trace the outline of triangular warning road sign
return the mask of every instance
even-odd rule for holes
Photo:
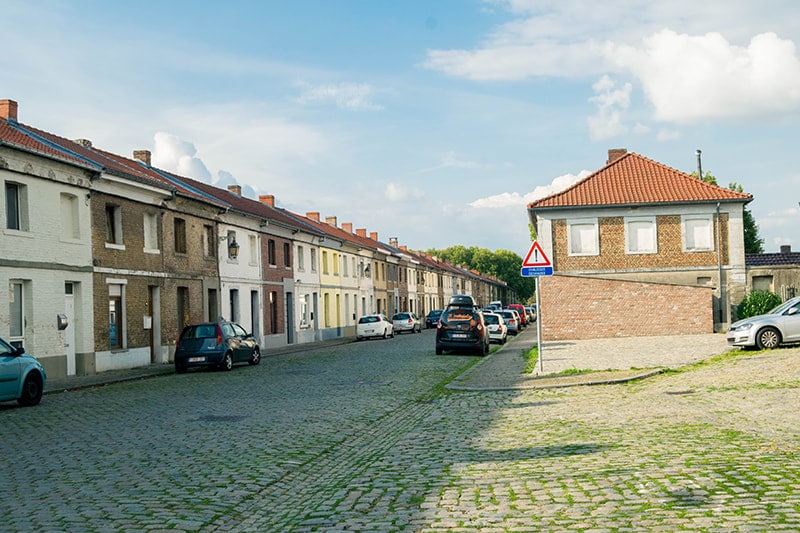
[[[522,263],[522,267],[549,267],[553,265],[550,260],[544,252],[538,241],[534,241]]]

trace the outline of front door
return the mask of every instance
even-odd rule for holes
[[[73,283],[66,282],[65,285],[65,309],[64,313],[67,319],[67,327],[64,331],[65,339],[66,363],[66,374],[70,376],[76,374],[75,329],[76,331],[74,305],[74,287]]]

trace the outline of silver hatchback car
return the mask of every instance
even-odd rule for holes
[[[735,346],[748,347],[756,347],[760,349],[770,349],[775,348],[782,344],[800,343],[800,297],[795,297],[781,304],[765,314],[750,317],[733,323],[728,330],[727,337],[728,343]]]

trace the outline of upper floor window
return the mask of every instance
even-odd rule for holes
[[[328,262],[328,252],[324,250],[322,252],[322,267],[324,275],[329,273]]]
[[[574,256],[586,256],[599,255],[599,232],[597,219],[578,219],[567,222],[567,234],[569,255]]]
[[[174,249],[175,253],[185,254],[187,252],[186,229],[186,220],[179,218],[174,218]]]
[[[334,252],[332,255],[333,271],[333,275],[335,276],[339,276],[340,274],[340,269],[339,265],[340,259],[340,254]]]
[[[155,213],[144,213],[143,218],[144,242],[144,251],[157,252],[159,248],[158,237],[158,215]]]
[[[298,271],[304,271],[305,267],[304,266],[304,249],[302,246],[298,246],[296,255],[297,267]]]
[[[123,245],[122,224],[122,213],[120,205],[110,204],[106,204],[105,209],[106,244],[119,245]]]
[[[61,229],[62,237],[66,239],[80,239],[79,214],[78,200],[76,195],[67,193],[60,193]]]
[[[701,215],[682,215],[683,239],[683,250],[687,252],[710,251],[714,251],[713,226],[713,218],[711,214]]]
[[[207,257],[216,257],[217,253],[218,241],[213,225],[204,225],[203,230],[203,245],[204,255]]]
[[[310,250],[310,268],[312,272],[317,272],[317,256],[316,249],[312,248]]]
[[[252,234],[248,236],[249,246],[249,254],[250,252],[249,264],[254,266],[258,265],[259,254],[258,251],[258,243],[256,235]]]
[[[283,244],[284,266],[287,267],[291,267],[291,248],[290,243],[286,242]]]
[[[656,221],[655,217],[625,217],[626,254],[646,254],[657,253],[657,240]]]
[[[276,254],[275,239],[268,239],[268,263],[271,267],[276,265]]]
[[[6,229],[28,231],[27,210],[27,187],[21,184],[10,182],[5,182],[6,208]]]

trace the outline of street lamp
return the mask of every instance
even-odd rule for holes
[[[236,242],[235,237],[230,241],[228,248],[229,256],[232,259],[237,259],[240,247],[238,243]]]

